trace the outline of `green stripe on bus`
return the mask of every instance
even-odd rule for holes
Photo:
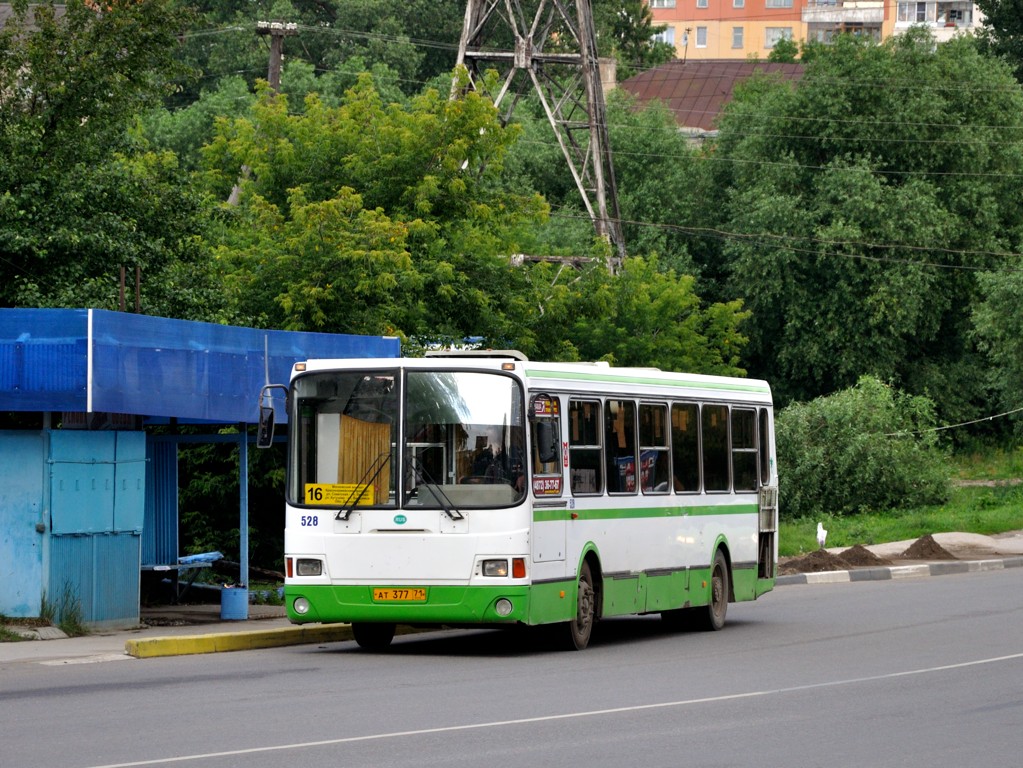
[[[553,371],[525,369],[527,377],[539,379],[557,379],[602,382],[619,382],[672,387],[689,389],[693,388],[769,394],[770,388],[760,383],[752,382],[747,384],[715,381],[701,381],[682,379],[670,379],[623,374],[617,374],[613,371],[583,372]]]
[[[573,519],[586,520],[634,519],[697,516],[755,514],[758,510],[757,504],[741,504],[722,506],[683,506],[603,509],[533,509],[533,522],[549,522]]]

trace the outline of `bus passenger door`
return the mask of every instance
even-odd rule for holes
[[[544,393],[533,393],[530,399],[529,415],[531,446],[530,457],[530,470],[532,518],[531,544],[533,561],[537,563],[544,562],[561,561],[565,559],[568,504],[564,491],[564,447],[561,440],[560,417],[560,402],[558,398]]]

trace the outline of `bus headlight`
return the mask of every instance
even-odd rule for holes
[[[298,576],[320,576],[322,573],[322,562],[317,559],[305,559],[299,558],[296,562],[296,572]]]
[[[505,559],[491,559],[482,561],[482,572],[483,576],[492,577],[507,577],[509,572],[508,567],[508,561]]]
[[[307,599],[303,597],[299,597],[294,600],[293,607],[296,614],[303,615],[310,611],[310,605]]]

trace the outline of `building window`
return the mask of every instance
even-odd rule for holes
[[[744,8],[745,2],[745,0],[732,0],[732,4],[733,8]]]
[[[707,8],[708,6],[708,0],[696,0],[696,7],[699,8]]]
[[[793,8],[793,0],[765,0],[765,8]]]
[[[932,2],[921,2],[911,1],[911,2],[898,2],[898,21],[906,23],[921,23],[934,22],[936,17],[936,3]]]
[[[703,48],[707,47],[707,27],[698,27],[696,29],[696,48]]]
[[[732,49],[740,49],[744,47],[744,27],[732,27]]]
[[[765,30],[765,48],[770,49],[774,47],[779,40],[784,39],[792,40],[792,27],[767,27]]]
[[[666,43],[671,45],[675,45],[675,26],[668,25],[664,31],[652,35],[651,40],[654,42]]]
[[[650,7],[654,9],[663,8],[676,8],[676,0],[650,0]]]

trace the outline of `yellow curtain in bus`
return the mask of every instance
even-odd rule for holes
[[[373,483],[373,503],[386,503],[389,497],[390,469],[388,458],[390,454],[390,424],[385,422],[368,422],[342,414],[340,428],[338,470],[338,482],[342,484],[355,484],[368,481],[375,471],[380,468]],[[384,467],[380,467],[380,462],[384,462]]]

